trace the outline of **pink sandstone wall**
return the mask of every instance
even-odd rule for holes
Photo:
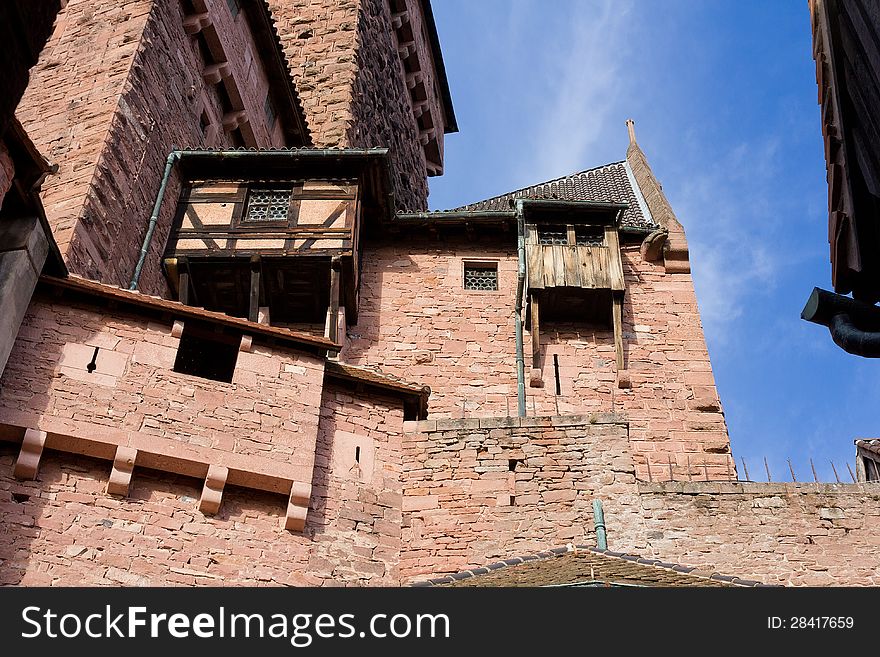
[[[142,441],[156,436],[164,444],[183,444],[199,450],[212,450],[290,464],[303,482],[311,479],[318,424],[323,360],[297,352],[254,346],[252,353],[239,353],[232,384],[173,372],[178,340],[170,334],[170,324],[152,322],[121,312],[110,312],[43,297],[31,304],[0,382],[0,423],[80,438],[103,440],[135,435]],[[98,352],[93,373],[86,370],[97,346]]]
[[[651,478],[667,478],[671,459],[674,479],[702,478],[731,479],[737,474],[705,344],[690,274],[664,274],[663,267],[642,260],[637,245],[623,247],[623,262],[627,288],[623,319],[626,362],[634,384],[630,390],[617,389],[612,331],[583,326],[545,324],[542,328],[544,388],[526,388],[528,414],[540,416],[608,412],[620,412],[630,423],[630,438],[639,477],[648,480],[648,459],[652,468]],[[399,243],[368,243],[364,253],[359,323],[349,329],[342,361],[380,366],[387,372],[431,387],[430,418],[517,415],[514,307],[517,261],[514,247],[499,247],[497,239],[464,243],[453,238],[440,242],[408,236]],[[463,290],[463,261],[498,261],[499,293]],[[561,395],[555,395],[554,354],[559,355]],[[531,337],[525,331],[525,354],[530,361]]]
[[[268,0],[303,103],[315,147],[388,147],[391,152],[391,175],[397,209],[426,209],[428,192],[425,162],[402,73],[392,30],[387,0]]]
[[[595,496],[604,500],[609,532],[630,547],[644,544],[633,462],[628,450],[627,426],[609,413],[592,421],[587,417],[450,419],[413,423],[403,442],[403,477],[404,547],[401,556],[401,576],[406,580],[428,579],[428,575],[454,572],[571,543],[595,543],[591,505]]]
[[[825,586],[880,585],[880,487],[875,484],[843,484],[720,482],[682,482],[670,483],[639,484],[640,515],[644,518],[648,536],[643,556],[654,556],[770,584]],[[611,537],[612,550],[616,539]]]
[[[15,176],[15,168],[14,163],[5,145],[0,141],[0,208],[2,208],[3,199],[11,186]]]
[[[219,125],[222,112],[216,90],[201,77],[205,64],[195,40],[184,33],[181,3],[141,0],[119,4],[72,0],[59,15],[55,30],[32,74],[32,80],[17,113],[40,151],[61,168],[43,184],[42,199],[56,238],[72,272],[126,288],[134,270],[167,157],[173,148],[232,145],[231,137]],[[258,146],[284,146],[277,120],[272,130],[267,126],[264,105],[268,86],[242,12],[233,20],[226,3],[220,0],[206,2],[242,97]],[[158,266],[173,215],[174,202],[165,204],[140,289],[165,296],[168,291]],[[204,132],[200,122],[203,109],[212,122]],[[179,189],[173,180],[167,194],[173,202]]]
[[[332,384],[325,388],[322,404],[322,425],[316,450],[312,502],[304,533],[290,533],[279,528],[288,501],[285,496],[227,486],[219,514],[205,517],[196,507],[202,481],[136,467],[129,495],[123,499],[105,494],[109,466],[105,461],[50,450],[43,456],[37,481],[18,481],[11,477],[17,446],[0,441],[0,584],[75,586],[79,585],[279,585],[318,586],[397,584],[401,529],[401,496],[399,487],[401,411],[399,402],[390,399],[368,398]],[[362,446],[361,462],[366,466],[369,451],[371,469],[347,467],[352,439]]]

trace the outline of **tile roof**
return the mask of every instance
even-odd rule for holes
[[[416,583],[415,586],[524,587],[533,586],[622,586],[677,587],[764,586],[760,582],[723,575],[714,572],[606,550],[602,551],[590,546],[579,545],[558,548],[532,555],[505,560],[488,566]]]
[[[855,445],[873,453],[880,455],[880,439],[855,439]]]
[[[621,161],[590,169],[456,208],[447,212],[499,211],[512,210],[514,200],[521,198],[547,200],[625,202],[629,203],[629,208],[625,211],[620,226],[633,228],[652,229],[657,226],[648,211],[641,193],[628,170],[625,162]]]
[[[387,389],[424,398],[426,402],[431,391],[430,387],[408,382],[393,375],[368,367],[351,365],[331,360],[327,360],[325,371],[329,375],[350,380],[357,381]]]

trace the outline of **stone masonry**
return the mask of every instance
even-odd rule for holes
[[[33,79],[17,113],[40,150],[60,169],[44,183],[42,197],[57,242],[72,272],[127,288],[133,273],[168,156],[174,148],[235,146],[232,135],[221,126],[225,110],[216,89],[202,74],[208,64],[196,38],[185,33],[182,3],[145,0],[121,3],[94,3],[87,0],[71,0],[59,15],[57,27],[32,74]],[[268,127],[264,107],[268,84],[242,13],[233,18],[224,0],[205,0],[233,77],[237,82],[256,147],[286,146],[278,122]],[[174,213],[174,203],[165,203],[140,286],[152,295],[169,293],[159,265]],[[168,196],[174,198],[179,188],[174,180],[169,187]]]
[[[392,184],[398,209],[426,210],[428,193],[426,166],[391,30],[391,18],[387,0],[269,0],[303,101],[315,145],[319,147],[388,147],[391,152]]]

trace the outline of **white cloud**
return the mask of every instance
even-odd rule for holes
[[[576,10],[564,14],[570,19],[551,47],[541,51],[542,70],[549,82],[544,88],[549,92],[538,101],[537,114],[540,118],[533,136],[533,157],[522,163],[521,177],[526,178],[526,184],[564,175],[586,167],[590,160],[589,150],[608,135],[609,125],[623,134],[623,118],[614,114],[623,93],[622,70],[624,62],[632,3],[628,0],[597,0],[587,3],[577,3]]]

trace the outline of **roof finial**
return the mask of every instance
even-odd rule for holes
[[[626,123],[628,131],[630,144],[632,145],[636,144],[636,138],[634,128],[634,121],[631,119],[627,119]]]

